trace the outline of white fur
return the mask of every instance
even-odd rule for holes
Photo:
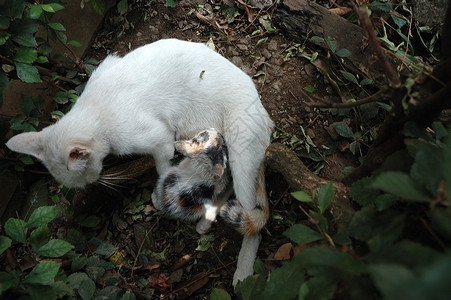
[[[229,158],[236,196],[245,209],[250,210],[255,207],[255,192],[257,173],[269,143],[273,124],[262,105],[251,78],[226,59],[202,44],[170,39],[158,41],[136,49],[122,58],[111,56],[107,57],[90,78],[83,93],[69,113],[58,122],[37,133],[19,134],[6,144],[12,150],[33,155],[40,159],[58,181],[69,187],[82,187],[99,179],[103,160],[109,152],[117,155],[136,154],[151,154],[156,162],[157,171],[161,174],[170,167],[169,161],[173,156],[175,139],[190,137],[203,129],[214,127],[223,133],[229,149]],[[255,242],[245,242],[240,253],[236,279],[241,279],[253,273],[247,265],[254,263],[242,261],[255,258]],[[74,161],[69,155],[75,147],[85,148],[89,155],[88,161]]]

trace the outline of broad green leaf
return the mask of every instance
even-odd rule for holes
[[[335,53],[337,56],[345,58],[350,56],[351,54],[352,53],[348,50],[344,48],[343,48],[339,50]]]
[[[360,83],[361,86],[363,86],[367,85],[372,84],[373,81],[372,80],[368,78],[364,78]]]
[[[6,29],[6,28],[10,26],[11,20],[9,17],[5,16],[0,16],[0,28]]]
[[[327,299],[333,299],[334,294],[338,284],[325,276],[317,276],[319,277],[314,277],[303,283],[299,292],[299,300],[318,299],[326,300]]]
[[[44,63],[48,62],[48,58],[44,56],[40,55],[42,56],[38,56],[36,60],[36,63]]]
[[[86,279],[81,282],[79,287],[78,288],[78,293],[83,300],[87,300],[91,299],[95,292],[96,288],[96,286],[93,280],[90,279]]]
[[[122,297],[121,300],[135,300],[136,298],[134,294],[130,291],[126,291]]]
[[[71,45],[75,47],[80,47],[83,45],[77,41],[73,40],[71,40],[66,43],[69,45]]]
[[[374,188],[379,189],[399,197],[404,200],[408,201],[421,202],[429,202],[428,197],[420,190],[418,188],[413,181],[409,176],[401,172],[393,171],[383,173],[376,177],[371,187]]]
[[[18,62],[15,62],[16,69],[18,77],[24,82],[27,83],[35,83],[42,82],[37,68],[31,65]]]
[[[324,38],[317,36],[313,36],[308,40],[311,42],[322,43],[324,42]]]
[[[99,255],[103,255],[107,257],[111,256],[117,248],[117,246],[115,246],[109,243],[105,242],[102,243],[102,244],[97,247],[94,253]]]
[[[77,257],[79,258],[74,258],[72,261],[71,267],[71,271],[77,271],[81,269],[86,266],[87,262],[87,261],[86,257]]]
[[[56,12],[60,10],[64,9],[64,6],[58,3],[48,3],[47,5],[51,7],[52,8],[54,12]]]
[[[25,287],[26,291],[30,294],[32,300],[39,300],[56,299],[56,292],[50,285],[26,284]]]
[[[51,235],[51,233],[47,225],[42,225],[31,232],[29,240],[32,247],[34,251],[36,251],[44,245],[49,242]]]
[[[117,5],[117,9],[118,11],[121,15],[127,12],[128,8],[128,1],[126,0],[121,0]]]
[[[73,273],[68,276],[67,281],[70,287],[74,289],[78,289],[81,283],[85,280],[89,279],[88,275],[86,273],[76,272],[78,273]]]
[[[394,14],[390,14],[391,17],[393,21],[398,27],[398,28],[402,28],[407,22],[407,20],[405,20],[405,19],[398,16]]]
[[[254,263],[253,270],[254,268],[254,273],[260,274],[261,276],[265,276],[265,267],[263,262],[258,258],[257,258]]]
[[[0,46],[5,44],[10,37],[12,35],[10,34],[9,33],[4,31],[0,31]]]
[[[18,106],[20,110],[20,111],[24,113],[24,115],[29,116],[34,107],[33,99],[29,96],[25,95],[22,95],[18,102]]]
[[[66,104],[69,100],[68,93],[66,92],[60,91],[56,93],[53,98],[54,101],[59,104]]]
[[[7,7],[10,9],[10,17],[15,18],[21,18],[25,7],[25,0],[10,0]]]
[[[106,270],[102,267],[98,266],[89,266],[87,267],[86,268],[86,272],[90,278],[94,280],[99,277],[104,275],[105,271]]]
[[[334,190],[332,182],[328,182],[327,184],[323,185],[320,189],[318,193],[318,201],[321,214],[325,211],[332,201],[334,197]]]
[[[401,265],[391,264],[382,264],[378,265],[373,265],[368,268],[377,288],[381,291],[382,295],[387,299],[393,299],[393,295],[399,295],[399,289],[409,282],[414,279],[414,275],[411,270],[406,267]]]
[[[34,210],[29,219],[26,225],[27,228],[36,227],[46,224],[47,224],[54,219],[57,214],[61,211],[61,208],[56,206],[42,206]]]
[[[210,296],[209,300],[230,300],[232,299],[230,295],[228,294],[226,290],[219,288],[213,288],[211,293]]]
[[[442,149],[439,148],[430,143],[422,143],[418,145],[417,152],[415,156],[415,160],[411,168],[410,174],[412,178],[418,184],[424,187],[435,197],[439,186],[439,184],[442,179],[442,169],[444,157],[443,156]]]
[[[328,36],[325,40],[329,48],[332,52],[333,53],[335,53],[337,48],[337,44],[335,40],[333,40],[329,37]]]
[[[0,295],[1,295],[7,290],[12,287],[14,287],[18,285],[19,284],[20,276],[17,272],[13,271],[8,273],[6,272],[0,272]]]
[[[60,257],[65,254],[73,248],[73,246],[69,243],[63,240],[57,239],[53,239],[41,247],[37,250],[34,252],[38,255],[49,257]]]
[[[29,14],[30,18],[33,19],[38,19],[41,15],[43,11],[41,5],[33,5],[30,7]]]
[[[301,202],[313,202],[313,200],[310,195],[302,191],[295,191],[297,192],[292,192],[291,195],[297,200]]]
[[[14,35],[11,37],[13,41],[14,41],[20,45],[22,46],[29,47],[36,47],[37,45],[37,43],[35,37],[31,34],[27,33],[23,33],[23,34]]]
[[[53,29],[57,31],[66,31],[65,27],[60,23],[48,23],[48,26]]]
[[[358,85],[359,84],[356,77],[353,74],[346,71],[340,70],[340,72],[343,76],[346,79],[350,82],[351,82]]]
[[[5,236],[0,236],[0,255],[7,249],[11,246],[12,242],[12,240]]]
[[[352,130],[347,124],[343,123],[339,123],[334,126],[334,130],[341,136],[347,138],[353,139],[354,138],[354,134]]]
[[[293,241],[299,244],[304,244],[319,240],[324,238],[321,234],[314,230],[304,225],[298,224],[296,224],[291,227],[282,233],[289,238]]]
[[[291,299],[298,294],[300,288],[304,277],[304,271],[301,267],[300,269],[297,264],[291,262],[279,268],[274,270],[269,276],[264,290],[264,299]]]
[[[13,239],[24,244],[26,243],[26,240],[27,228],[25,228],[25,222],[22,220],[14,218],[11,218],[6,221],[4,228],[6,234]]]
[[[244,279],[244,281],[239,281],[235,289],[236,295],[242,300],[248,300],[263,299],[264,294],[263,293],[265,286],[265,277],[260,275],[257,277],[250,276]]]
[[[55,12],[54,8],[50,5],[46,4],[41,4],[40,6],[42,10],[47,11],[45,12],[53,13]]]
[[[23,282],[26,283],[32,283],[47,284],[54,279],[57,274],[60,267],[60,264],[56,262],[52,261],[42,261],[32,269],[32,270],[28,276],[26,276]]]

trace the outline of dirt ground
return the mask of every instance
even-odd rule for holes
[[[327,129],[332,123],[343,121],[343,117],[308,107],[302,90],[307,86],[313,86],[320,97],[334,97],[334,92],[317,70],[307,59],[296,57],[285,59],[287,52],[294,44],[277,31],[271,32],[264,30],[257,17],[252,24],[247,19],[246,13],[240,10],[234,21],[228,25],[226,18],[215,6],[214,1],[191,0],[177,2],[176,8],[166,7],[162,2],[154,3],[149,6],[138,5],[126,15],[127,22],[123,23],[124,17],[109,13],[87,56],[101,60],[109,53],[124,54],[142,45],[164,38],[175,38],[200,42],[213,41],[216,50],[226,57],[252,77],[260,93],[263,104],[276,124],[277,131],[275,138],[280,142],[292,143],[297,140],[305,140],[307,135],[317,147],[338,145],[339,149],[325,160],[319,169],[317,161],[305,160],[306,164],[327,180],[341,180],[344,168],[356,165],[357,159],[348,149],[349,143],[333,139]],[[149,284],[150,288],[138,296],[144,298],[150,296],[149,290],[153,290],[153,297],[163,297],[169,299],[207,299],[213,287],[225,289],[233,296],[231,282],[235,267],[235,260],[241,245],[241,236],[218,221],[209,235],[201,240],[195,231],[194,225],[168,219],[155,213],[148,204],[149,195],[157,175],[153,172],[123,185],[116,191],[94,187],[77,196],[84,206],[81,210],[93,212],[102,217],[104,237],[120,248],[126,267],[107,276],[121,278],[121,285],[125,288],[134,287],[135,295],[138,290],[138,281],[153,282],[160,280],[160,284]],[[271,215],[269,222],[263,231],[258,256],[264,263],[267,270],[271,270],[281,264],[276,258],[282,254],[281,246],[289,241],[281,233],[295,222],[302,222],[303,216],[296,203],[292,203],[289,188],[280,175],[268,169],[266,176]],[[217,27],[204,23],[195,15],[196,11],[215,16]],[[131,202],[140,198],[144,212],[138,209],[125,212],[123,200]],[[147,265],[137,258],[146,249],[154,254]],[[254,11],[260,15],[271,15],[273,8]],[[126,264],[135,261],[135,269]],[[120,27],[124,31],[118,36]],[[260,33],[252,35],[257,29]],[[164,289],[166,283],[171,285]]]

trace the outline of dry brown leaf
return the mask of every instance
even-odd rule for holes
[[[182,267],[188,263],[190,261],[194,259],[192,255],[188,254],[186,254],[176,260],[174,264],[171,269],[174,270],[178,269]]]
[[[275,254],[274,257],[275,260],[287,260],[291,259],[290,252],[291,252],[293,248],[293,244],[291,243],[286,243],[279,247],[279,248]]]
[[[206,273],[202,272],[194,276],[188,280],[183,283],[182,286],[185,287],[185,291],[188,296],[192,295],[195,292],[207,284],[209,280],[209,276]]]
[[[248,6],[243,0],[237,0],[244,8],[248,17],[248,21],[252,23],[253,22],[255,18],[255,14],[253,9]]]
[[[352,12],[352,9],[348,7],[336,7],[338,8],[333,8],[328,10],[335,14],[341,16],[346,14],[350,12],[351,10]]]

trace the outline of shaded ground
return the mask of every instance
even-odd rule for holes
[[[336,116],[305,106],[301,90],[307,86],[313,86],[321,97],[332,96],[333,91],[324,81],[315,67],[305,59],[293,57],[287,59],[287,50],[295,44],[286,39],[278,32],[271,33],[263,29],[257,18],[253,24],[247,22],[245,11],[240,11],[234,22],[228,24],[224,15],[207,2],[198,11],[215,15],[222,33],[218,34],[217,28],[202,22],[195,15],[193,3],[181,2],[174,8],[166,7],[160,2],[147,7],[137,7],[126,16],[128,22],[124,24],[121,17],[113,15],[108,16],[88,55],[101,60],[108,53],[124,54],[142,45],[164,38],[176,38],[207,43],[211,38],[217,51],[230,60],[252,77],[261,95],[263,104],[276,124],[278,139],[283,142],[293,142],[293,136],[305,141],[307,134],[318,148],[335,144],[325,128],[335,121],[341,121],[344,117]],[[116,193],[97,186],[75,197],[84,204],[77,207],[82,211],[96,211],[102,218],[102,226],[110,243],[117,245],[124,256],[124,266],[120,274],[108,274],[121,279],[122,286],[140,288],[138,282],[159,276],[161,280],[172,285],[165,290],[155,289],[155,294],[180,299],[185,297],[206,298],[212,287],[222,288],[232,293],[231,282],[235,267],[235,260],[241,245],[241,238],[237,233],[218,222],[206,239],[198,237],[193,225],[167,219],[155,213],[149,203],[150,192],[156,179],[156,173],[151,173],[127,184]],[[262,242],[257,256],[265,262],[265,267],[269,270],[280,264],[273,258],[280,246],[288,241],[281,233],[290,225],[299,221],[303,216],[295,203],[291,203],[288,186],[279,175],[267,169],[267,187],[272,215],[267,226],[262,232]],[[344,152],[337,152],[322,165],[308,161],[312,168],[317,169],[323,178],[338,180],[343,176],[343,167],[355,165],[356,159],[344,145]],[[150,253],[148,264],[139,259],[139,253]],[[121,25],[125,32],[115,40],[117,30]],[[258,12],[262,15],[271,14],[272,8]],[[251,34],[260,29],[260,34]],[[123,198],[127,205],[124,209]],[[284,255],[289,255],[286,249]]]

